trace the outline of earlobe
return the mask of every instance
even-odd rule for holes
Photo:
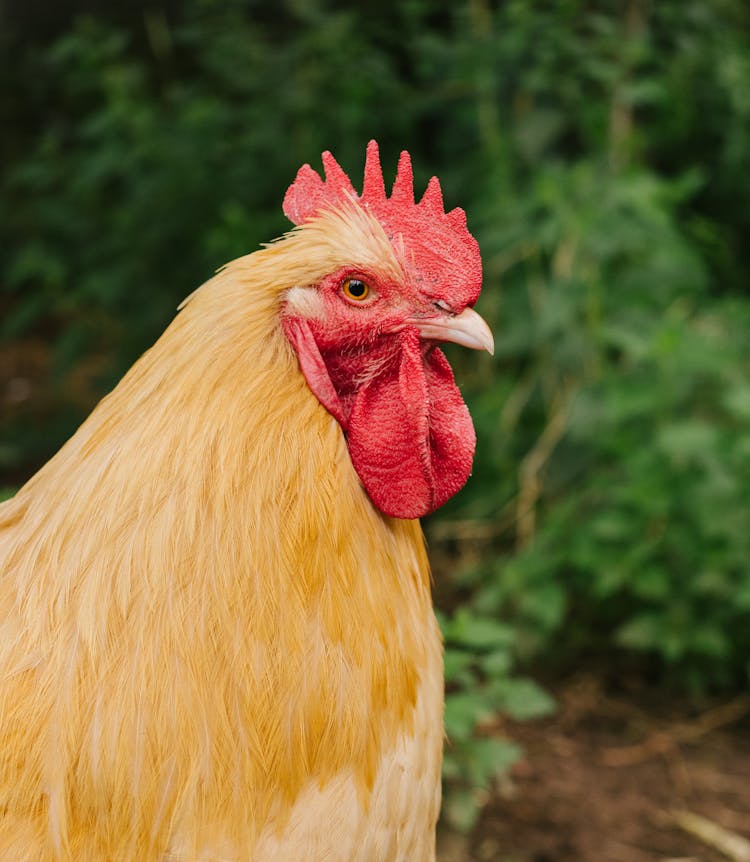
[[[304,287],[296,286],[287,290],[284,297],[285,307],[286,311],[306,319],[319,319],[325,317],[325,311],[320,297],[320,293],[318,289],[314,287]]]
[[[348,421],[342,405],[307,321],[302,318],[290,316],[283,318],[282,323],[285,335],[295,349],[302,373],[310,389],[320,402],[334,417],[346,432],[348,428]]]

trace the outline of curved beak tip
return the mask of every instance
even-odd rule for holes
[[[494,337],[488,325],[478,313],[469,307],[459,314],[454,316],[444,315],[421,319],[413,319],[407,322],[417,327],[422,338],[453,342],[472,349],[486,350],[490,355],[494,355]]]

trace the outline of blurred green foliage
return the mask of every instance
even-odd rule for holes
[[[47,38],[30,41],[21,24],[3,29],[3,74],[11,84],[0,105],[6,124],[0,219],[0,348],[20,350],[42,342],[55,348],[44,369],[42,408],[8,383],[0,432],[0,484],[17,483],[48,457],[139,353],[157,337],[181,299],[222,264],[286,229],[279,202],[298,166],[329,147],[357,182],[367,139],[377,137],[387,171],[403,146],[413,155],[418,183],[438,173],[449,205],[463,205],[484,252],[486,280],[480,307],[498,336],[495,359],[449,351],[478,428],[475,474],[465,490],[426,525],[438,569],[446,642],[449,817],[469,826],[485,789],[517,753],[493,731],[500,713],[521,719],[550,712],[552,701],[523,674],[532,663],[554,674],[585,660],[638,669],[652,679],[693,693],[746,686],[750,669],[750,244],[750,7],[742,0],[488,2],[420,0],[343,9],[323,0],[290,0],[274,9],[251,0],[186,0],[163,10],[154,4],[110,17],[72,19]],[[90,369],[85,394],[74,396],[71,381],[81,369]]]

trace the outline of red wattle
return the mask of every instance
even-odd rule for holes
[[[435,348],[423,357],[421,340],[415,329],[409,329],[396,336],[398,348],[392,361],[376,376],[364,383],[352,394],[338,392],[308,322],[300,318],[289,317],[284,320],[284,330],[298,356],[301,370],[311,390],[327,410],[338,420],[346,434],[352,463],[373,504],[386,515],[407,519],[419,518],[437,509],[464,485],[470,474],[475,446],[475,433],[468,410],[455,383],[451,368],[442,352]]]
[[[474,427],[445,356],[435,348],[423,359],[418,335],[412,330],[401,335],[401,362],[389,372],[385,372],[358,389],[349,419],[348,443],[352,462],[372,501],[384,514],[401,518],[418,518],[434,511],[462,487],[470,474],[475,444]]]
[[[311,330],[306,320],[290,316],[283,319],[284,332],[296,351],[301,370],[309,387],[321,403],[336,419],[346,432],[347,426],[347,416]]]

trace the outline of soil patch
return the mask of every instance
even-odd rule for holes
[[[750,862],[750,697],[706,704],[699,708],[664,703],[664,692],[649,691],[617,696],[607,693],[596,676],[578,676],[553,691],[560,707],[556,716],[541,722],[505,725],[502,731],[523,746],[526,753],[486,807],[475,831],[468,839],[442,835],[439,862],[678,862]]]

